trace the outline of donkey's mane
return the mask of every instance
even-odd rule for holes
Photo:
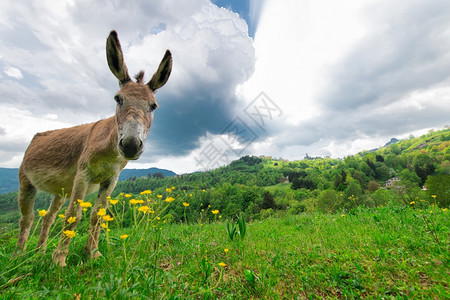
[[[136,80],[138,84],[143,84],[144,75],[144,71],[140,70],[142,71],[139,71],[139,73],[137,73],[134,77]]]

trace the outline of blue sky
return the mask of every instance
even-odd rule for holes
[[[3,1],[0,6],[0,92],[3,98],[0,113],[0,167],[18,167],[28,144],[35,133],[94,121],[112,116],[115,105],[113,97],[118,89],[117,81],[108,68],[105,56],[105,40],[111,29],[117,29],[130,75],[145,69],[147,80],[154,71],[167,48],[171,49],[174,58],[173,71],[168,83],[155,94],[159,103],[143,156],[127,166],[134,168],[161,167],[181,173],[216,167],[246,154],[302,159],[304,155],[342,157],[382,145],[393,137],[402,138],[441,128],[449,123],[450,103],[450,2],[443,0],[420,1],[349,0],[344,3],[331,0],[250,0],[246,1],[198,0],[170,1],[142,0],[93,2],[87,1]]]

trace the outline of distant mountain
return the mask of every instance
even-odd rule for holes
[[[383,146],[384,147],[386,147],[392,144],[399,142],[399,140],[395,138],[390,138],[392,139]],[[376,148],[369,150],[369,152],[374,152],[380,149],[381,148]]]
[[[177,174],[172,171],[164,169],[154,168],[150,168],[148,169],[125,169],[120,173],[119,177],[119,181],[121,181],[126,180],[135,176],[138,178],[155,174],[156,173],[161,173],[165,177],[169,177],[174,176]]]
[[[0,194],[16,191],[19,189],[18,174],[18,168],[0,168]],[[164,177],[175,176],[177,174],[172,171],[164,169],[154,168],[150,168],[148,169],[124,169],[121,173],[119,177],[119,181],[126,180],[135,176],[137,177],[148,176],[149,174],[162,173]]]
[[[19,186],[18,177],[18,169],[16,168],[0,168],[0,194],[6,193],[18,190]]]
[[[395,138],[390,138],[392,139],[383,146],[386,147],[390,145],[391,144],[397,143],[399,140]]]

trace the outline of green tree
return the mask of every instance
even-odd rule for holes
[[[421,179],[421,184],[424,184],[428,175],[430,175],[434,172],[435,168],[435,167],[431,158],[427,155],[423,153],[422,153],[420,154],[419,154],[414,158],[413,163],[414,170],[416,173]]]
[[[421,179],[419,178],[415,172],[411,172],[409,169],[405,169],[400,172],[399,177],[402,181],[408,181],[416,184],[418,187],[421,182]]]
[[[263,202],[262,205],[262,209],[275,208],[275,204],[274,199],[272,195],[269,191],[266,191],[264,194]]]
[[[336,191],[331,189],[327,190],[321,191],[317,198],[317,208],[321,211],[325,213],[331,213],[335,212],[342,207],[342,199]]]
[[[427,192],[430,197],[435,196],[436,201],[440,206],[444,207],[448,207],[450,204],[450,175],[446,174],[439,174],[432,176],[428,176],[427,181],[426,179],[425,185],[427,189]]]
[[[372,192],[373,192],[379,189],[380,187],[381,189],[381,185],[375,181],[370,181],[368,185],[368,190]]]

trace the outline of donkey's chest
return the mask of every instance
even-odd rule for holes
[[[96,184],[104,182],[109,180],[117,176],[125,166],[128,161],[120,159],[114,158],[108,159],[100,159],[91,161],[88,166],[87,172],[89,179],[90,183]]]

